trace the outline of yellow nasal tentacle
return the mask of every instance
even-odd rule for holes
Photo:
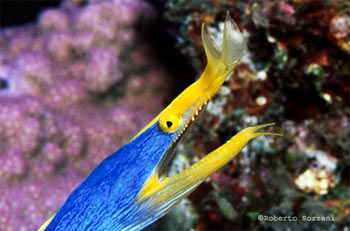
[[[229,12],[227,12],[227,16],[225,21],[222,40],[220,44],[216,44],[203,23],[202,28],[202,40],[204,48],[207,58],[207,66],[205,72],[209,72],[209,76],[225,79],[231,72],[245,54],[247,49],[246,41],[235,23],[229,15]]]

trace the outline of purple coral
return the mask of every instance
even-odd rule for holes
[[[94,91],[105,91],[108,87],[112,85],[122,78],[122,71],[121,65],[122,64],[118,63],[117,56],[119,52],[118,49],[104,48],[95,48],[90,50],[88,56],[88,62],[86,67],[85,76],[85,80],[87,84],[89,90]]]
[[[50,9],[41,13],[37,25],[2,30],[0,42],[0,76],[2,83],[0,90],[0,191],[0,230],[35,230],[53,214],[69,194],[100,161],[127,141],[141,129],[160,109],[160,98],[164,95],[162,90],[162,78],[167,74],[152,68],[143,73],[139,71],[142,65],[136,64],[129,58],[122,58],[124,53],[137,52],[140,46],[135,46],[135,24],[141,16],[150,21],[153,12],[149,5],[140,0],[116,0],[114,1],[94,1],[80,7],[80,1],[65,1],[59,9]],[[136,70],[143,91],[134,91],[130,82],[135,76]],[[128,89],[124,95],[101,97],[122,88]],[[149,56],[139,52],[140,59],[146,60],[150,63],[156,63]],[[143,105],[151,105],[147,109]],[[155,82],[154,86],[148,82]]]
[[[21,94],[25,94],[38,95],[43,92],[48,85],[52,83],[53,80],[50,60],[47,55],[42,52],[27,52],[15,58],[11,73],[9,73],[9,82],[10,88],[13,88],[12,95],[16,96]]]
[[[71,53],[70,48],[71,50],[71,44],[73,39],[71,34],[62,32],[56,32],[48,36],[46,44],[46,48],[48,51],[51,57],[53,57],[56,61],[60,62],[69,61],[69,60]]]
[[[41,15],[39,19],[39,26],[42,30],[53,31],[66,31],[70,30],[70,18],[66,12],[62,10],[58,9],[50,9],[45,11],[41,14]]]
[[[0,179],[6,180],[11,178],[18,177],[24,174],[26,170],[26,164],[25,160],[23,156],[23,152],[19,150],[11,149],[10,149],[0,157],[1,170],[0,171]]]

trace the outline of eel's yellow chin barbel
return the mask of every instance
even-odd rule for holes
[[[207,59],[207,65],[201,77],[178,96],[159,115],[128,143],[121,148],[104,159],[91,173],[71,194],[55,215],[46,222],[40,230],[139,230],[161,217],[193,190],[208,177],[227,163],[252,139],[264,135],[278,135],[272,133],[256,132],[260,129],[272,125],[268,124],[244,129],[223,145],[209,154],[198,162],[182,172],[172,177],[167,177],[165,171],[175,147],[184,133],[215,94],[228,76],[246,52],[246,43],[241,33],[231,18],[227,14],[221,44],[217,46],[203,24],[202,29],[202,39]]]

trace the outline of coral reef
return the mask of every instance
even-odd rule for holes
[[[47,10],[41,13],[36,24],[2,29],[0,43],[0,216],[0,230],[36,230],[51,216],[64,201],[69,194],[91,171],[100,161],[130,139],[134,135],[161,110],[163,100],[167,95],[167,88],[164,84],[167,73],[154,56],[150,47],[142,39],[142,31],[135,29],[140,22],[145,26],[154,19],[155,12],[146,2],[130,0],[118,0],[114,1],[64,1],[60,8]]]
[[[350,5],[345,1],[226,1],[222,0],[194,1],[175,1],[151,2],[159,11],[168,27],[164,29],[176,39],[176,47],[199,74],[206,63],[200,36],[201,23],[205,22],[213,36],[221,34],[227,9],[248,40],[248,53],[192,128],[179,146],[169,174],[173,175],[183,170],[223,143],[241,129],[258,123],[277,122],[273,132],[283,133],[284,137],[262,137],[253,141],[229,164],[206,181],[174,210],[145,230],[344,230],[349,229],[350,200],[349,179],[350,159],[349,124],[349,57]],[[44,10],[35,25],[1,29],[0,41],[0,166],[0,230],[35,230],[54,213],[76,185],[105,157],[126,142],[159,112],[168,93],[174,87],[149,45],[140,34],[140,28],[152,22],[156,13],[149,4],[141,0],[84,0],[63,1],[59,8]],[[259,221],[259,215],[297,217],[297,221],[272,222],[267,220]],[[332,216],[332,221],[301,221],[304,216]],[[176,68],[186,71],[170,53],[162,58],[177,64]],[[194,76],[183,73],[177,77],[177,84],[187,81]]]
[[[194,68],[199,72],[205,65],[204,54],[201,48],[200,29],[203,22],[207,24],[210,32],[219,36],[227,9],[248,39],[248,54],[237,67],[232,76],[209,105],[205,116],[201,117],[184,140],[182,149],[177,152],[187,161],[194,162],[201,158],[244,127],[259,123],[276,122],[276,128],[284,137],[266,137],[255,140],[230,164],[215,174],[190,195],[190,200],[195,208],[194,214],[199,215],[198,221],[191,229],[204,230],[340,230],[350,225],[348,218],[350,212],[349,167],[349,115],[350,111],[349,98],[349,19],[350,5],[342,1],[293,1],[283,2],[266,0],[262,1],[167,1],[163,17],[172,27],[172,34],[176,36],[177,46],[184,55],[188,57]],[[257,220],[259,215],[274,216],[296,216],[299,221],[273,222]],[[301,221],[303,216],[328,216],[335,219],[331,221]],[[160,221],[157,228],[161,229],[168,226]]]

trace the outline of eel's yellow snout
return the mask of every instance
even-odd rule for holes
[[[195,119],[197,115],[205,106],[208,102],[216,93],[227,77],[245,54],[247,49],[246,41],[239,29],[227,12],[227,17],[224,24],[224,28],[222,32],[222,41],[213,41],[215,36],[211,35],[204,24],[202,26],[202,41],[207,59],[207,64],[203,73],[199,79],[185,90],[177,97],[153,120],[141,131],[134,137],[136,137],[156,122],[160,122],[160,125],[164,132],[175,132],[181,129],[186,129],[186,125]],[[163,118],[173,118],[172,119],[167,120]]]
[[[203,22],[202,28],[202,41],[207,59],[207,65],[201,77],[184,91],[176,98],[173,101],[162,113],[173,115],[181,115],[183,118],[183,123],[186,124],[191,120],[193,120],[197,113],[203,109],[203,108],[216,93],[225,80],[239,62],[241,58],[245,55],[247,48],[246,41],[239,29],[227,12],[227,17],[224,24],[221,41],[214,41],[214,36],[209,33],[207,28]]]

